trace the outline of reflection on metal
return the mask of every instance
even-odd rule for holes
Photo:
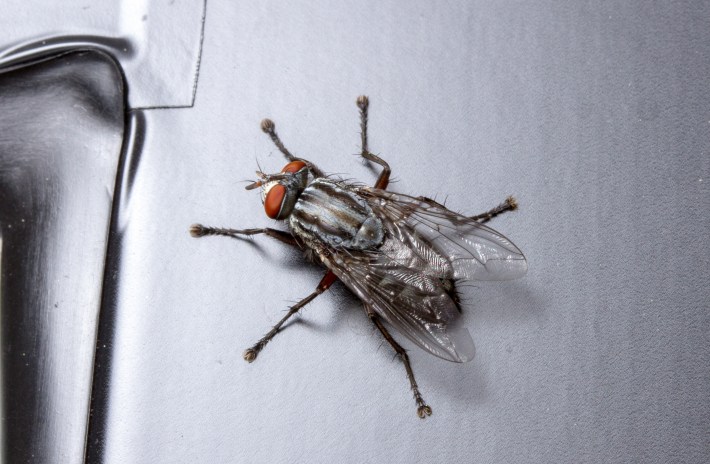
[[[130,112],[126,122],[124,143],[118,169],[107,248],[101,304],[97,337],[86,451],[86,463],[105,462],[105,445],[108,432],[107,427],[111,379],[112,357],[115,353],[114,344],[116,321],[119,310],[118,298],[121,281],[122,250],[125,246],[124,241],[125,230],[127,225],[135,175],[137,173],[145,137],[146,121],[142,110]]]
[[[2,458],[9,462],[57,462],[70,463],[83,461],[107,234],[118,162],[124,134],[124,89],[121,72],[116,62],[103,52],[84,51],[66,53],[0,70],[0,234],[2,238],[0,269],[0,325],[2,345],[2,393],[3,415]]]
[[[4,313],[2,293],[3,283],[3,275],[2,271],[3,255],[2,251],[3,249],[2,228],[0,223],[0,463],[4,463],[8,460],[5,459],[6,455],[7,442],[5,440],[5,420],[6,416],[5,405],[5,400],[6,396],[4,392],[5,381],[4,372],[4,349],[5,345],[3,337],[3,333],[2,324],[4,320]]]
[[[4,0],[0,17],[0,55],[0,67],[64,51],[89,48],[103,50],[115,57],[121,65],[131,89],[127,105],[132,108],[185,107],[194,103],[199,69],[207,1],[173,2],[146,0],[139,2],[87,2],[80,0],[68,0],[61,2],[46,2],[42,5],[34,5],[34,9],[42,12],[33,16],[31,21],[26,20],[28,6],[24,0]]]

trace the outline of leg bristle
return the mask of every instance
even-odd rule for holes
[[[261,125],[261,130],[266,133],[268,134],[273,132],[275,128],[275,125],[273,121],[267,118],[262,120]]]
[[[243,357],[245,361],[251,363],[255,360],[257,356],[257,352],[254,349],[250,348],[243,353]]]
[[[356,103],[358,107],[362,110],[364,110],[369,104],[369,98],[365,95],[361,95],[357,97]]]
[[[427,416],[431,416],[432,414],[432,408],[425,404],[420,406],[419,406],[417,410],[417,414],[421,419],[425,419]]]
[[[200,224],[193,224],[192,226],[191,224],[189,231],[191,236],[196,238],[204,236],[206,233],[206,228]]]
[[[512,196],[508,196],[506,199],[507,204],[508,203],[510,210],[516,210],[518,207],[518,203],[516,199]]]

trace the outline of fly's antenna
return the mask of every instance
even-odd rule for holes
[[[287,179],[293,176],[295,174],[290,173],[266,174],[260,171],[256,171],[257,176],[262,180],[256,181],[246,187],[245,186],[246,190],[251,190],[261,186],[269,182],[276,180],[282,180]]]

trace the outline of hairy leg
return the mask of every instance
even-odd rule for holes
[[[368,316],[379,330],[395,351],[402,361],[405,367],[410,384],[417,406],[417,415],[423,419],[432,414],[432,409],[424,401],[417,385],[409,359],[405,349],[395,341],[378,316],[370,306],[365,303],[364,307]]]
[[[262,234],[272,237],[286,244],[301,248],[300,245],[295,237],[291,233],[271,228],[234,229],[226,228],[209,227],[199,224],[193,224],[190,228],[190,235],[196,238],[206,236],[225,236],[235,238],[242,238],[253,235]]]
[[[246,350],[243,355],[244,359],[248,362],[253,362],[264,347],[281,329],[282,325],[291,317],[299,311],[303,307],[328,289],[338,278],[330,271],[328,271],[316,288],[314,292],[291,307],[285,316],[263,337],[251,347]]]
[[[470,218],[479,222],[480,223],[485,223],[489,221],[495,217],[506,212],[516,210],[518,206],[517,202],[513,196],[508,196],[505,201],[494,208],[484,213],[474,216],[470,217]]]
[[[307,165],[314,177],[324,177],[324,173],[311,162],[301,158],[295,157],[283,144],[275,130],[275,123],[269,119],[264,119],[261,123],[261,127],[262,131],[269,135],[271,139],[276,146],[289,161],[293,161],[297,160],[302,161]]]
[[[371,153],[368,147],[367,129],[369,100],[367,96],[362,95],[357,98],[356,103],[360,110],[361,128],[361,148],[362,146],[361,156],[366,159],[380,165],[383,169],[380,174],[374,186],[376,188],[385,190],[388,185],[391,172],[391,169],[388,163],[378,156]]]

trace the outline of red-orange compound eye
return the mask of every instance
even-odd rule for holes
[[[287,164],[282,170],[281,172],[284,173],[293,173],[297,172],[307,165],[302,161],[298,160],[294,161],[292,161]]]
[[[277,184],[269,189],[264,200],[264,206],[267,216],[272,219],[276,219],[282,207],[286,192],[286,188],[282,184]]]

